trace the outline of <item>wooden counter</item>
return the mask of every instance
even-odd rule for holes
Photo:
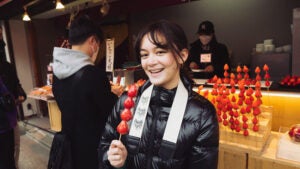
[[[257,156],[249,154],[248,163],[248,169],[300,169],[300,162],[278,158],[276,156],[278,143],[280,135],[280,134],[276,132],[272,132],[270,136],[261,155]]]
[[[53,98],[49,97],[38,96],[30,95],[30,94],[26,96],[29,98],[35,99],[37,100],[41,100],[47,102],[48,110],[49,113],[50,129],[56,132],[62,131],[61,130],[61,113],[58,107],[56,102]]]

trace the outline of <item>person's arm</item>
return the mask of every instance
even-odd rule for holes
[[[213,62],[214,70],[215,74],[219,76],[217,77],[224,77],[224,65],[227,63],[230,67],[230,62],[228,50],[226,46],[222,44],[221,43],[217,49],[215,58]]]
[[[218,161],[218,157],[219,135],[219,128],[215,110],[214,106],[210,104],[202,111],[206,112],[202,115],[200,130],[199,134],[193,146],[188,158],[187,159],[189,160],[187,169],[217,169]]]
[[[120,123],[119,111],[121,110],[121,106],[124,101],[125,96],[122,95],[118,100],[115,105],[110,115],[109,116],[105,126],[105,128],[102,134],[102,135],[98,149],[99,161],[100,168],[107,169],[114,169],[114,168],[111,164],[108,158],[108,152],[111,146],[112,141],[117,139],[119,138],[119,134],[116,129],[118,124]]]

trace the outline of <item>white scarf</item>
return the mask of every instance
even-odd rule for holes
[[[175,96],[170,112],[166,127],[164,134],[163,139],[164,140],[175,143],[176,145],[178,135],[181,127],[181,125],[186,107],[188,98],[188,93],[181,80],[180,78],[179,80],[178,87]],[[140,139],[142,134],[143,129],[145,122],[148,109],[151,98],[151,96],[153,89],[153,84],[147,88],[142,94],[136,109],[131,125],[129,135],[136,137]]]

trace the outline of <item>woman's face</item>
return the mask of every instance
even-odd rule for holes
[[[201,42],[203,45],[207,45],[212,39],[213,35],[212,34],[210,35],[199,35],[199,38]]]
[[[171,89],[175,88],[178,84],[178,81],[180,77],[179,75],[179,71],[180,67],[177,63],[173,54],[170,50],[160,48],[154,45],[149,39],[149,34],[148,34],[143,37],[143,38],[141,42],[140,52],[141,58],[141,63],[144,70],[152,84],[163,87],[167,89]],[[159,36],[159,40],[163,43],[165,43],[165,39],[163,38],[158,35]]]

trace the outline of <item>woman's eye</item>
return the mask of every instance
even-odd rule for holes
[[[149,55],[147,54],[140,54],[140,56],[142,59],[147,57]]]
[[[166,53],[166,51],[158,51],[155,53],[159,56],[160,56]]]

